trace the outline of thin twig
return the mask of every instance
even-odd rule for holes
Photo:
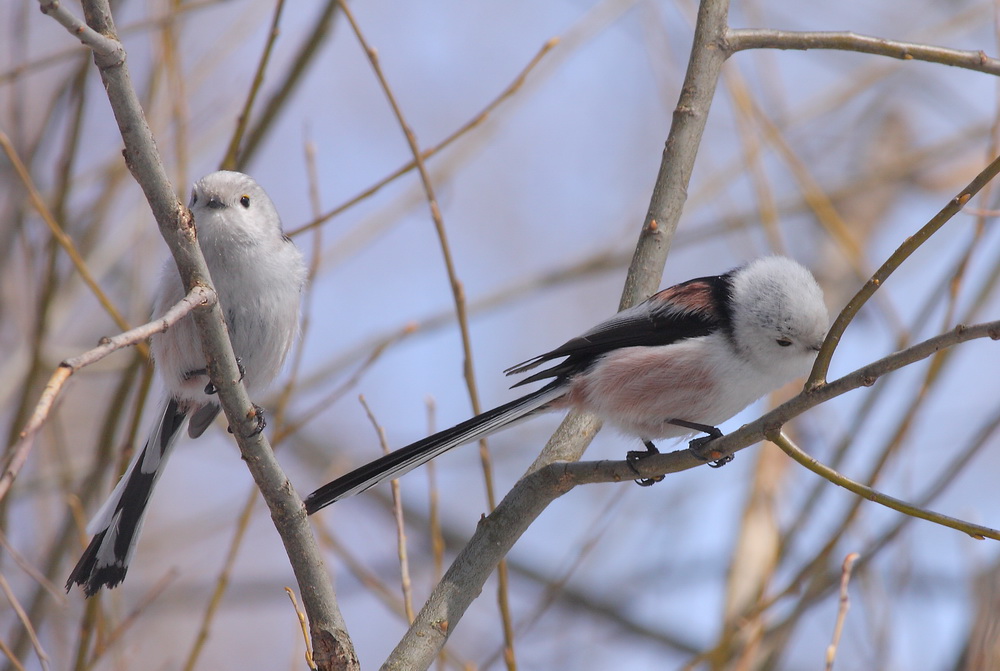
[[[0,529],[0,546],[22,571],[23,571],[42,587],[48,595],[52,599],[61,607],[65,607],[68,603],[68,598],[64,591],[53,583],[30,561],[11,546],[5,534]]]
[[[106,637],[103,641],[103,646],[88,661],[87,667],[92,668],[104,653],[118,641],[122,639],[125,634],[153,602],[160,597],[163,593],[178,576],[176,569],[171,569],[164,575],[144,594],[129,612]]]
[[[830,482],[844,488],[861,497],[912,517],[929,521],[947,527],[962,531],[979,540],[989,537],[1000,541],[1000,532],[995,530],[931,511],[887,495],[863,484],[852,480],[823,464],[803,451],[786,436],[779,431],[768,431],[766,436],[796,462]]]
[[[338,0],[327,0],[317,16],[308,23],[312,26],[311,31],[300,43],[297,51],[282,75],[277,78],[277,89],[264,104],[252,128],[246,134],[242,149],[236,163],[239,169],[251,162],[278,118],[281,111],[294,99],[293,94],[317,56],[321,53],[321,48],[330,36]]]
[[[903,42],[848,32],[828,31],[806,32],[754,29],[732,29],[727,32],[725,46],[730,54],[749,49],[791,49],[795,50],[826,49],[864,53],[886,56],[902,60],[918,60],[957,67],[1000,76],[1000,59],[989,57],[982,51],[963,51],[917,43]]]
[[[93,277],[85,261],[77,250],[73,241],[62,229],[52,215],[37,189],[31,176],[6,134],[0,131],[0,143],[19,178],[27,190],[30,201],[50,230],[54,238],[65,251],[84,282],[121,330],[128,330],[130,326]],[[142,345],[143,356],[148,356],[148,350]]]
[[[370,61],[374,71],[410,147],[425,193],[451,288],[461,339],[463,354],[463,372],[473,414],[477,415],[482,412],[475,375],[471,336],[468,324],[468,312],[464,288],[456,270],[439,205],[414,132],[408,123],[382,69],[376,50],[369,45],[347,3],[340,0],[342,10]],[[501,561],[497,567],[498,590],[497,595],[506,646],[505,657],[508,669],[516,669],[514,650],[514,629],[508,594],[508,580],[505,563]],[[490,458],[485,439],[480,439],[479,444],[488,505],[491,511],[495,506],[496,500]]]
[[[220,167],[225,170],[234,170],[238,168],[237,159],[241,143],[248,125],[251,111],[257,95],[263,83],[265,72],[275,43],[279,34],[279,25],[284,6],[284,0],[277,0],[275,6],[269,33],[243,107],[237,118],[237,123]]]
[[[246,535],[258,497],[255,487],[250,487],[249,495],[236,520],[234,536],[230,543],[214,586],[201,618],[200,624],[184,663],[183,671],[193,671],[197,666],[201,653],[209,639],[212,621],[218,612],[229,585],[239,552]]]
[[[924,226],[901,244],[848,303],[835,320],[818,355],[806,386],[806,390],[813,390],[823,385],[834,353],[844,332],[861,308],[893,272],[897,268],[926,241],[956,214],[962,209],[965,204],[1000,172],[1000,157],[997,157]]]
[[[41,644],[34,627],[10,586],[4,575],[0,572],[0,589],[7,599],[22,625],[27,632],[30,638],[43,670],[48,671],[49,667],[49,658]]]
[[[453,132],[438,144],[422,151],[421,158],[425,161],[450,145],[468,132],[483,124],[497,107],[517,92],[523,85],[528,75],[559,42],[558,38],[551,38],[542,47],[507,87],[467,122]],[[289,236],[293,237],[310,229],[321,225],[362,201],[373,195],[384,187],[417,167],[417,162],[412,160],[332,210],[319,216],[315,216],[313,220],[289,232]]]
[[[20,438],[7,452],[0,480],[0,501],[4,498],[14,480],[26,461],[34,443],[35,437],[47,419],[67,380],[77,371],[100,360],[109,354],[125,347],[143,342],[153,334],[164,331],[197,307],[215,304],[217,299],[214,291],[204,287],[195,287],[187,296],[174,306],[161,318],[130,330],[117,336],[103,339],[99,346],[80,355],[63,361],[53,373],[45,387],[27,424],[20,434]]]
[[[826,671],[832,671],[849,605],[848,587],[853,566],[859,557],[859,553],[851,553],[846,556],[842,565],[842,574],[841,578],[839,607],[831,643],[828,647],[826,653]]]
[[[3,639],[0,639],[0,650],[17,671],[26,671],[25,667],[17,657],[14,652],[6,643]]]
[[[401,493],[398,479],[391,480],[393,518],[395,523],[397,539],[397,551],[400,567],[400,579],[404,610],[408,624],[412,624],[414,616],[412,593],[412,584],[410,575],[404,517],[403,513]],[[390,450],[384,429],[378,422],[362,394],[359,400],[378,437],[379,442],[384,454],[388,454]]]
[[[317,668],[313,659],[309,636],[307,620],[305,615],[299,608],[297,600],[294,591],[289,587],[284,588],[291,602],[299,623],[305,646],[305,660],[309,669],[316,670]]]

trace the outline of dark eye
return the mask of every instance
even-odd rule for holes
[[[250,206],[250,198],[248,195],[244,194],[240,199],[240,204],[245,208],[249,208]]]
[[[779,346],[784,347],[788,347],[792,345],[792,341],[788,339],[780,338],[782,339],[777,339],[776,342]]]
[[[197,202],[197,193],[194,191],[192,191],[189,207],[193,207]]]

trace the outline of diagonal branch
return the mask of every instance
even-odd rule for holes
[[[552,500],[574,486],[569,480],[560,480],[553,472],[566,464],[545,465],[558,460],[578,460],[602,424],[596,418],[585,413],[571,412],[557,430],[531,468],[531,473],[520,481],[489,516],[483,519],[472,538],[435,588],[413,624],[384,664],[383,669],[425,668],[431,664],[452,631],[499,562],[524,531]],[[687,189],[717,83],[726,55],[721,47],[725,34],[728,11],[728,0],[704,0],[700,6],[688,69],[664,149],[660,168],[623,291],[620,307],[628,307],[651,295],[658,288],[666,260],[686,199]],[[635,475],[622,473],[619,479],[630,480]]]
[[[183,299],[160,318],[113,337],[102,339],[99,346],[80,355],[63,361],[53,373],[45,387],[27,424],[20,434],[19,440],[11,446],[5,457],[0,478],[0,502],[3,499],[27,458],[33,445],[35,436],[47,419],[66,382],[77,371],[102,359],[113,352],[125,347],[142,343],[155,333],[164,331],[199,306],[212,305],[218,300],[215,292],[207,287],[196,286]]]
[[[357,659],[336,602],[334,591],[314,537],[308,524],[302,503],[278,464],[263,433],[250,436],[256,426],[256,412],[242,384],[220,306],[216,304],[197,308],[193,314],[199,333],[210,377],[248,467],[266,502],[290,560],[309,619],[315,658],[320,669],[357,669]],[[94,57],[125,145],[124,155],[128,168],[144,192],[161,232],[176,262],[186,290],[199,286],[212,286],[211,277],[197,241],[194,222],[189,212],[178,200],[170,183],[131,80],[124,56],[124,49],[119,43],[119,49],[95,51]],[[84,10],[88,25],[106,39],[118,42],[108,0],[84,0]]]
[[[953,198],[926,224],[902,243],[848,303],[835,320],[818,355],[812,371],[806,384],[806,390],[818,389],[823,386],[834,352],[844,332],[862,307],[900,265],[963,208],[967,202],[1000,173],[1000,157],[997,157],[985,168],[958,194]]]
[[[499,504],[493,513],[481,520],[474,535],[455,560],[419,614],[416,623],[397,648],[398,652],[414,631],[419,631],[425,651],[413,644],[408,644],[410,657],[400,657],[395,650],[383,669],[420,668],[425,655],[443,644],[478,592],[469,586],[484,583],[497,564],[510,550],[516,541],[550,503],[578,485],[629,481],[638,476],[632,465],[624,461],[555,462],[522,478]],[[1000,320],[967,327],[960,327],[869,364],[812,392],[805,391],[756,420],[712,443],[721,453],[727,454],[758,442],[790,420],[817,405],[854,389],[871,385],[881,376],[930,356],[944,348],[978,338],[1000,339]],[[648,478],[686,470],[705,464],[687,449],[648,457],[635,464],[639,477]],[[963,522],[960,530],[973,535],[1000,540],[1000,531]],[[406,664],[418,660],[412,667]]]
[[[767,438],[799,464],[828,481],[844,488],[855,494],[908,516],[926,520],[940,525],[962,531],[977,539],[989,537],[1000,541],[1000,532],[945,515],[926,510],[921,507],[887,495],[873,488],[852,480],[826,465],[821,463],[800,448],[779,430],[767,433]]]

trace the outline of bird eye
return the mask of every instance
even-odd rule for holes
[[[779,346],[784,347],[788,347],[792,345],[792,341],[788,339],[782,338],[776,340],[776,342]]]
[[[244,194],[240,199],[240,204],[245,208],[249,208],[250,206],[250,198],[248,195]]]

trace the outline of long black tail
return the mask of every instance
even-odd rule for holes
[[[565,393],[563,380],[557,380],[536,391],[516,400],[483,413],[461,423],[385,455],[327,484],[310,494],[305,501],[306,511],[311,514],[330,504],[363,491],[381,482],[397,478],[452,448],[485,437],[514,423],[536,411]]]
[[[187,416],[172,398],[165,405],[161,417],[142,450],[136,454],[119,483],[88,526],[87,532],[95,535],[71,573],[66,584],[67,591],[75,584],[81,585],[88,597],[97,593],[103,586],[114,587],[124,579],[137,541],[152,490],[161,473],[170,450],[179,436]]]

